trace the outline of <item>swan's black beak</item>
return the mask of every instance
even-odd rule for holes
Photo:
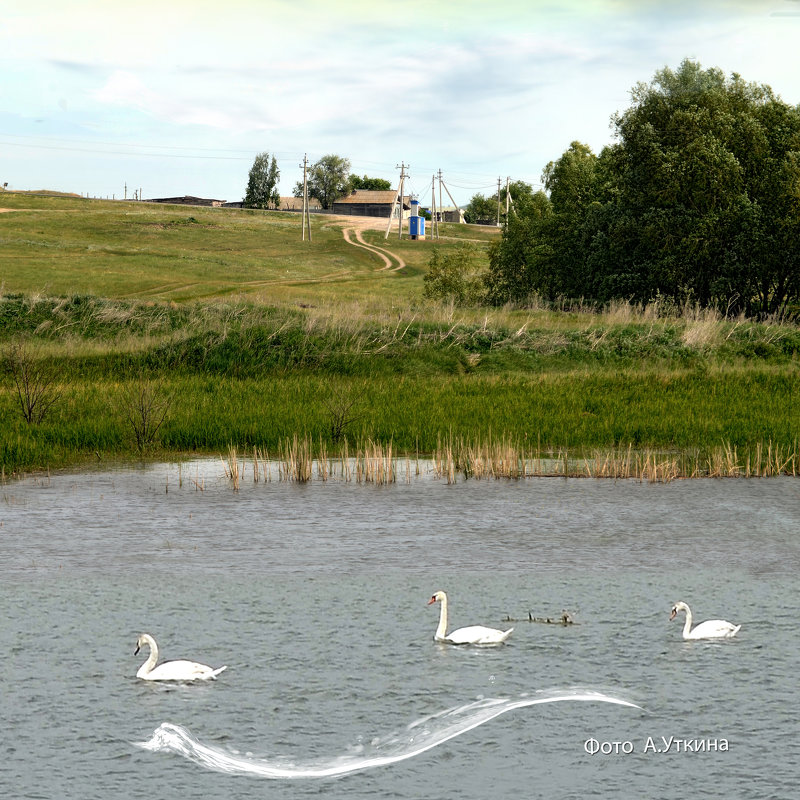
[[[134,655],[138,655],[140,648],[138,644],[137,644],[136,648],[134,652]]]
[[[677,613],[677,611],[674,607],[671,611],[669,619],[671,620],[674,619]]]

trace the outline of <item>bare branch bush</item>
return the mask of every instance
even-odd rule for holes
[[[346,428],[365,415],[357,412],[359,395],[354,392],[346,392],[343,388],[331,387],[331,397],[322,397],[322,402],[328,414],[331,439],[333,443],[339,443],[344,437]]]
[[[138,450],[142,453],[155,443],[158,433],[167,417],[175,396],[166,389],[163,380],[150,380],[140,376],[121,397],[121,406],[122,412],[131,429]]]
[[[37,356],[30,344],[25,339],[19,339],[8,344],[4,349],[2,356],[3,371],[12,379],[23,417],[29,425],[41,423],[63,394],[64,382],[58,367],[52,362]]]

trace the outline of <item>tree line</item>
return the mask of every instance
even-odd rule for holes
[[[490,252],[490,268],[484,279],[484,299],[495,303],[522,302],[534,294],[546,299],[580,298],[603,302],[617,298],[646,303],[658,298],[752,316],[800,309],[800,108],[781,101],[768,86],[745,82],[737,73],[728,78],[718,69],[705,69],[686,59],[675,72],[667,67],[633,89],[631,108],[612,118],[616,141],[595,155],[587,145],[574,141],[559,159],[546,165],[542,178],[545,191],[521,193],[503,227],[502,236]]]
[[[388,180],[362,175],[350,174],[351,164],[348,158],[329,153],[310,165],[307,175],[307,189],[309,197],[317,199],[324,209],[330,209],[336,200],[358,189],[367,190],[391,190],[391,184]],[[268,152],[262,152],[257,155],[250,170],[243,205],[248,208],[275,209],[280,207],[280,194],[278,188],[280,173],[275,156],[270,156]],[[303,181],[298,181],[293,190],[293,196],[303,197]]]

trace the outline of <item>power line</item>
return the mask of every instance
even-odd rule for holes
[[[14,142],[0,141],[4,146],[19,147],[32,149],[90,153],[96,156],[107,155],[120,155],[150,158],[170,158],[189,159],[235,161],[247,161],[253,158],[252,154],[240,156],[220,156],[168,153],[147,153],[119,150],[99,150],[95,148],[73,147],[62,145],[46,145]]]
[[[30,136],[11,134],[2,134],[0,141],[4,146],[57,151],[90,153],[96,155],[117,155],[147,158],[231,161],[250,161],[257,149],[235,149],[194,147],[160,144],[151,145],[142,143],[97,141],[84,139],[72,139],[65,143],[51,137]],[[456,181],[450,180],[449,184],[455,188],[476,191],[494,188],[488,181],[479,183],[468,181],[458,182],[458,176],[467,176],[483,177],[478,173],[456,172]],[[387,175],[394,171],[388,163],[364,160],[360,160],[355,164],[351,164],[351,169],[360,170],[378,168]],[[280,152],[272,153],[280,163],[294,162],[296,155]],[[533,187],[542,187],[541,183],[537,181],[529,182]],[[97,150],[109,147],[114,149]],[[141,152],[150,150],[159,152]],[[83,147],[75,144],[88,145]]]

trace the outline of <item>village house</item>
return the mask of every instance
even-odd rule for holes
[[[450,206],[446,206],[437,210],[438,221],[448,223],[465,224],[464,212],[461,208]]]
[[[350,194],[335,201],[331,210],[335,214],[389,218],[397,195],[396,191],[356,190]],[[403,198],[402,209],[402,218],[406,219],[410,214],[410,199],[407,195]],[[395,219],[400,212],[396,208]]]

